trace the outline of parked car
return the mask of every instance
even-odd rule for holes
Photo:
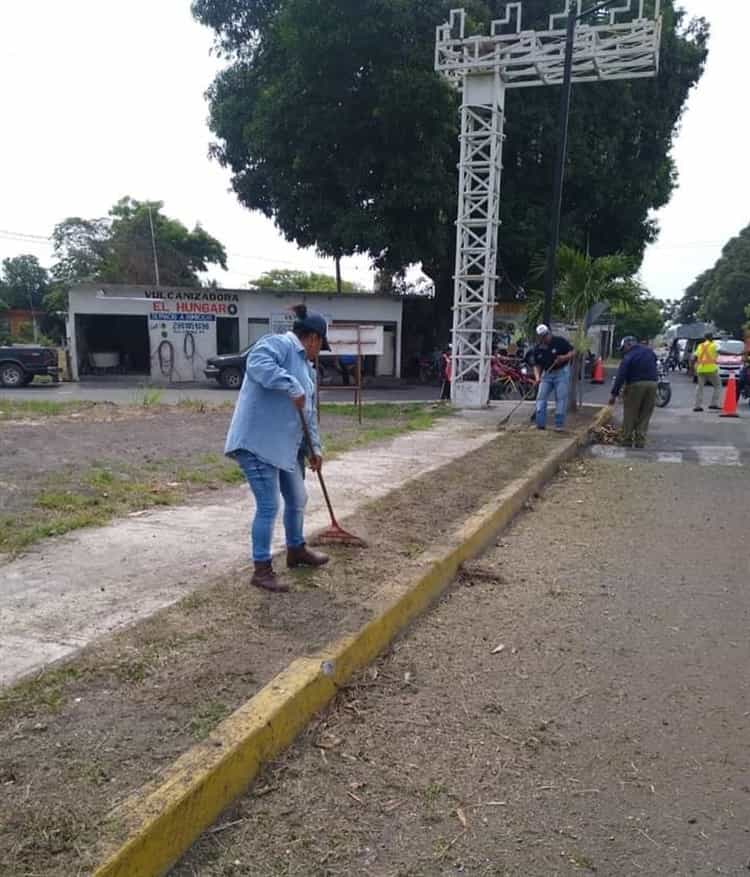
[[[247,355],[251,348],[249,347],[239,353],[219,355],[208,358],[204,372],[205,376],[210,379],[216,379],[224,387],[228,389],[237,389],[241,387],[245,371]]]
[[[51,376],[55,382],[59,380],[59,372],[57,351],[52,348],[24,344],[0,347],[0,383],[3,387],[14,388],[19,388],[30,384],[36,375],[44,375]]]
[[[730,340],[719,340],[718,361],[719,369],[722,382],[726,383],[729,379],[730,374],[734,374],[736,380],[743,365],[743,359],[745,348],[744,341]]]
[[[216,379],[225,389],[237,389],[241,387],[245,372],[247,356],[253,345],[238,353],[219,355],[208,358],[204,370],[205,376],[209,379]],[[318,364],[320,369],[320,385],[333,382],[333,373],[339,374],[333,359],[324,364],[322,357]]]

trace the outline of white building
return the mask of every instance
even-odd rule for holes
[[[304,302],[312,310],[322,313],[333,326],[344,323],[383,327],[385,343],[383,356],[366,357],[365,374],[400,378],[402,334],[402,303],[399,297],[364,293],[321,293],[95,284],[85,284],[71,289],[69,297],[68,334],[73,380],[79,380],[89,375],[106,376],[127,375],[144,377],[158,383],[204,381],[203,369],[209,356],[244,350],[265,333],[285,330],[292,322],[291,306]]]

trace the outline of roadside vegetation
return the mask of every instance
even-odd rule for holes
[[[0,480],[7,484],[16,503],[0,513],[0,553],[15,555],[47,537],[59,536],[84,527],[103,525],[118,517],[136,515],[150,509],[184,503],[208,493],[243,483],[241,470],[219,452],[232,405],[212,406],[198,400],[187,399],[175,406],[162,406],[149,395],[128,406],[82,402],[0,401],[0,421],[21,421],[4,439],[11,450],[16,436],[22,442],[27,429],[38,442],[45,437],[49,447],[61,446],[63,431],[69,448],[79,430],[96,429],[98,421],[114,424],[125,445],[128,426],[139,418],[146,418],[153,444],[148,455],[108,455],[104,448],[96,452],[102,456],[93,460],[82,450],[77,461],[68,449],[63,462],[48,461],[48,470],[29,476],[8,461],[7,470],[0,470]],[[321,405],[322,435],[327,459],[351,449],[390,439],[404,433],[427,429],[451,411],[446,405],[413,403],[404,405],[378,404],[363,406],[363,424],[358,423],[356,405]],[[176,449],[175,436],[180,431],[191,431],[191,423],[205,429],[208,417],[216,420],[214,433],[200,448]],[[207,454],[205,447],[220,448]]]

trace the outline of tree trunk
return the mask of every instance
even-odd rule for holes
[[[583,354],[577,353],[572,362],[568,400],[568,413],[575,413],[579,408],[579,390],[581,390],[581,380],[578,376],[583,374]]]
[[[337,293],[341,295],[342,289],[342,285],[341,270],[340,263],[341,257],[337,255],[335,258],[336,280]]]

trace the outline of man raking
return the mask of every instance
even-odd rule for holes
[[[624,355],[613,386],[609,404],[613,406],[624,385],[624,414],[621,438],[621,444],[628,447],[634,444],[636,448],[644,448],[651,418],[656,404],[658,376],[657,358],[653,350],[637,341],[634,336],[625,336],[621,345]]]
[[[570,381],[570,362],[575,356],[575,349],[564,337],[554,335],[546,324],[541,324],[536,328],[537,342],[533,356],[535,378],[539,385],[535,416],[536,427],[541,430],[546,428],[547,405],[550,395],[555,394],[555,430],[562,433],[565,423]]]

